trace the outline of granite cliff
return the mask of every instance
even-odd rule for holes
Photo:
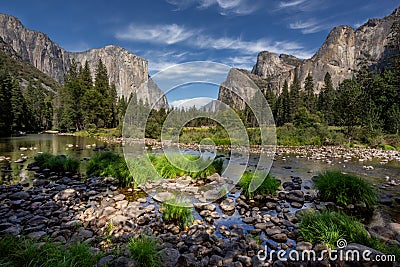
[[[83,52],[68,52],[50,39],[46,34],[25,28],[23,24],[16,18],[12,16],[4,14],[0,14],[0,38],[13,49],[18,56],[23,60],[31,64],[44,73],[48,75],[56,81],[62,84],[66,73],[73,59],[78,63],[83,64],[87,61],[93,74],[99,59],[101,59],[105,65],[109,75],[110,83],[114,83],[119,97],[123,96],[128,97],[132,92],[136,92],[139,97],[145,96],[162,95],[157,86],[150,87],[156,91],[149,93],[137,92],[142,84],[149,80],[148,69],[148,61],[118,46],[108,46],[101,48],[93,49]],[[164,98],[160,105],[166,106],[168,101]],[[150,101],[147,98],[142,100]]]
[[[384,64],[385,51],[393,22],[400,20],[400,6],[390,15],[380,19],[371,19],[356,30],[349,26],[339,26],[332,29],[325,41],[312,58],[303,60],[298,59],[293,56],[283,54],[279,55],[266,51],[260,52],[251,73],[247,72],[247,75],[263,90],[269,88],[279,94],[286,79],[290,85],[296,73],[303,85],[306,77],[310,73],[313,77],[317,94],[324,84],[324,77],[327,72],[331,74],[333,83],[336,88],[342,80],[353,77],[355,71],[359,70],[361,66],[374,67]],[[231,97],[229,93],[224,92],[225,88],[221,86],[219,96],[219,100],[229,103],[238,103],[238,108],[241,108],[241,101],[229,99]],[[244,96],[244,91],[240,93]]]

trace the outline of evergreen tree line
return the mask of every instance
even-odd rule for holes
[[[86,129],[101,128],[112,128],[121,124],[127,104],[127,100],[122,97],[118,102],[116,89],[114,84],[109,85],[109,80],[107,70],[103,62],[99,59],[95,73],[95,78],[93,82],[92,75],[89,66],[87,62],[82,66],[78,68],[77,63],[73,61],[65,78],[65,84],[59,96],[59,103],[57,111],[57,124],[61,131],[78,131]]]
[[[53,115],[53,110],[52,105],[54,97],[53,93],[44,89],[40,81],[30,80],[25,90],[23,90],[17,78],[13,76],[9,70],[4,66],[0,71],[0,136],[7,136],[27,131],[36,132],[42,130],[50,129],[52,127]]]

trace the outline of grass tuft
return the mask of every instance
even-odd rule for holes
[[[130,249],[131,256],[135,261],[139,267],[152,267],[161,266],[160,252],[158,248],[157,242],[151,237],[144,235],[137,237],[133,238],[129,241],[128,245],[129,251]]]
[[[332,249],[337,247],[336,243],[340,238],[345,239],[349,243],[358,243],[370,247],[387,255],[395,255],[398,260],[400,257],[400,249],[397,245],[391,244],[386,244],[374,237],[371,237],[362,223],[355,218],[347,215],[341,212],[331,212],[329,211],[317,212],[313,210],[307,210],[307,211],[299,215],[300,223],[300,233],[304,240],[314,244],[322,243],[327,245]]]
[[[41,168],[42,169],[50,169],[51,171],[62,172],[77,172],[79,168],[80,162],[78,159],[73,158],[62,155],[59,155],[55,156],[49,153],[42,153],[44,154],[39,154],[34,157],[35,165]]]
[[[372,210],[377,203],[377,199],[376,194],[370,185],[370,184],[365,181],[359,177],[349,174],[345,174],[339,171],[327,171],[323,173],[320,173],[314,183],[316,188],[319,192],[320,197],[322,201],[328,201],[333,202],[336,204],[346,206],[350,204],[354,204],[365,203],[367,209]]]
[[[242,176],[239,182],[239,186],[243,189],[243,193],[246,197],[251,199],[252,198],[256,195],[264,195],[275,194],[280,185],[280,181],[269,174],[257,171],[254,174],[247,171],[242,175]],[[262,182],[258,188],[255,191],[250,188],[252,180],[257,181],[263,180],[262,181]]]
[[[91,158],[88,163],[86,173],[89,176],[114,177],[113,178],[117,179],[122,186],[128,186],[133,183],[133,179],[131,174],[126,164],[124,157],[121,156],[112,152],[100,152],[100,153]]]
[[[73,243],[67,246],[52,242],[47,242],[39,244],[37,240],[23,237],[1,236],[0,239],[0,266],[39,266],[43,267],[64,266],[80,266],[84,267],[95,266],[100,255],[95,255],[90,251],[90,247],[88,244],[80,243]]]
[[[176,196],[171,198],[165,202],[163,204],[162,214],[163,220],[169,223],[171,222],[181,227],[181,229],[188,227],[193,223],[194,219],[193,213],[193,209],[189,201],[182,197],[176,197]]]

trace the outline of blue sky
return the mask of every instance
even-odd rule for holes
[[[263,50],[279,53],[291,54],[301,58],[310,58],[321,45],[332,28],[338,25],[348,25],[357,27],[371,18],[379,18],[389,14],[400,5],[399,0],[335,0],[171,0],[131,1],[113,0],[83,1],[71,0],[67,1],[51,0],[3,0],[0,7],[0,12],[18,17],[26,27],[46,33],[53,40],[69,51],[80,51],[112,44],[121,46],[134,53],[147,59],[151,74],[171,65],[196,60],[209,60],[241,68],[251,69],[256,60],[257,53]]]

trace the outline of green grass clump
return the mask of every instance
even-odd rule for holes
[[[131,174],[126,164],[124,157],[121,156],[112,152],[100,152],[89,160],[87,167],[86,174],[90,176],[112,177],[118,180],[122,186],[128,186],[133,183],[133,179]]]
[[[335,248],[337,240],[344,238],[348,243],[353,242],[362,244],[366,244],[369,238],[368,233],[362,224],[356,219],[343,213],[324,211],[320,213],[310,210],[300,216],[300,233],[305,240],[314,244],[322,243],[327,245],[332,248]]]
[[[275,194],[280,185],[280,181],[268,174],[261,172],[258,171],[253,174],[248,171],[246,171],[242,176],[239,182],[239,186],[243,189],[243,193],[246,197],[251,199],[252,198],[256,195],[264,195]],[[260,185],[255,191],[251,190],[250,186],[253,179],[256,181],[262,179],[262,183]]]
[[[39,266],[43,267],[64,266],[80,266],[84,267],[95,266],[100,255],[94,255],[90,250],[90,246],[83,243],[71,243],[68,247],[58,243],[48,242],[39,245],[37,241],[29,238],[8,236],[0,236],[0,266]]]
[[[133,238],[129,241],[128,246],[131,256],[135,261],[139,267],[152,267],[161,266],[160,252],[157,245],[157,242],[151,237],[143,235],[138,237]]]
[[[50,169],[51,171],[62,172],[77,172],[79,168],[80,163],[81,162],[77,159],[62,155],[59,155],[55,156],[49,153],[42,153],[44,154],[39,154],[34,157],[35,164],[42,169]]]
[[[374,206],[377,202],[376,194],[372,188],[369,183],[354,175],[349,174],[345,174],[339,171],[327,171],[323,173],[320,173],[315,181],[315,186],[319,193],[320,197],[322,201],[328,201],[333,202],[337,204],[346,206],[350,204],[354,204],[365,203],[367,209],[372,210]]]
[[[341,212],[328,212],[330,211],[317,212],[313,210],[308,210],[300,215],[299,214],[300,224],[300,233],[304,240],[313,244],[317,244],[322,243],[327,245],[332,249],[337,247],[337,241],[340,239],[345,239],[349,245],[349,243],[358,243],[370,247],[387,255],[395,255],[397,259],[400,257],[400,249],[397,245],[391,244],[386,244],[374,237],[371,237],[362,223],[355,218],[347,215]]]
[[[173,197],[163,203],[162,216],[164,221],[174,223],[181,227],[181,229],[188,227],[193,223],[194,219],[193,213],[193,209],[189,201],[182,197]]]
[[[175,154],[165,155],[154,155],[150,154],[149,157],[151,162],[159,175],[163,178],[169,179],[174,178],[180,177],[186,175],[190,176],[195,179],[200,178],[206,178],[211,175],[215,173],[222,173],[223,160],[221,159],[214,160],[210,165],[208,160],[192,155],[183,155],[187,160],[183,161],[179,161],[179,157],[182,155]],[[171,158],[174,163],[176,162],[177,167],[168,159]]]

